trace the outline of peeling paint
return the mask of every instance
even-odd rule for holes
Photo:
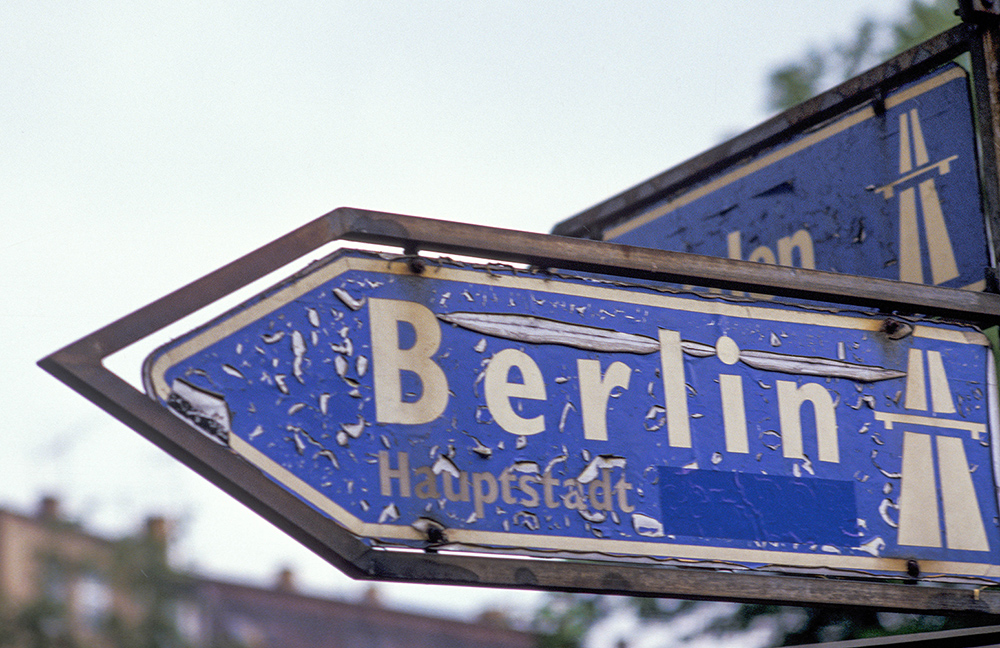
[[[222,368],[224,372],[230,375],[240,379],[245,379],[245,376],[236,368],[229,364],[223,364]]]
[[[626,466],[626,461],[625,457],[610,455],[599,455],[594,458],[580,474],[577,478],[577,482],[583,484],[588,484],[599,476],[600,471],[618,468],[624,469]]]
[[[454,478],[460,478],[461,473],[453,461],[447,455],[439,455],[432,467],[433,474],[438,475],[445,473],[449,474]]]
[[[979,356],[963,356],[956,327],[922,322],[904,339],[891,341],[859,313],[804,310],[786,322],[783,306],[723,300],[644,289],[641,305],[608,297],[624,283],[548,275],[533,301],[502,283],[510,271],[494,266],[488,282],[442,280],[455,265],[439,261],[421,277],[405,271],[373,282],[357,269],[335,281],[358,308],[337,310],[316,297],[289,302],[251,328],[179,363],[166,374],[168,406],[214,439],[266,467],[263,456],[316,490],[314,502],[328,498],[367,524],[384,526],[378,545],[424,548],[431,539],[413,540],[413,530],[432,517],[448,523],[449,547],[503,550],[508,532],[570,541],[566,554],[627,555],[638,545],[649,560],[693,561],[709,549],[734,559],[704,563],[754,569],[895,558],[914,550],[896,544],[905,492],[900,435],[907,433],[961,439],[968,475],[992,481],[989,441]],[[696,491],[705,519],[738,519],[751,506],[766,522],[751,530],[693,533],[677,526],[665,470],[688,470],[687,483],[709,483],[708,475],[739,475],[741,487]],[[807,510],[848,519],[844,533],[813,537],[791,535],[775,528]],[[504,376],[489,378],[489,357],[510,349],[519,354]],[[987,495],[977,498],[994,547],[997,508]],[[372,307],[407,303],[396,321],[372,322]],[[830,492],[856,493],[856,510],[828,505]],[[944,546],[919,553],[956,565],[961,552]],[[440,313],[434,309],[455,299],[487,313]],[[750,495],[750,484],[782,494],[762,505]],[[430,336],[412,313],[427,309],[438,332]],[[676,311],[657,310],[661,298],[700,305]],[[333,305],[349,307],[328,283],[320,288]],[[835,333],[814,332],[826,316],[838,318]],[[395,329],[396,357],[377,344]],[[562,285],[584,286],[587,296],[561,296]],[[946,385],[955,411],[944,411],[940,385]],[[398,392],[387,399],[387,376],[399,381]],[[932,465],[940,471],[937,441],[930,442]],[[448,284],[423,291],[428,276]],[[940,352],[948,380],[940,380],[936,356]],[[434,396],[443,404],[438,410],[424,412]],[[528,435],[518,422],[538,420]],[[970,425],[984,425],[978,438],[972,438]],[[868,321],[856,330],[843,322]],[[516,313],[531,303],[531,317]],[[595,431],[602,416],[607,430]]]
[[[270,334],[262,334],[261,339],[267,344],[274,344],[283,339],[285,335],[285,331],[281,330]]]
[[[640,536],[656,538],[663,537],[664,533],[663,525],[656,519],[647,515],[635,512],[632,516],[632,524],[635,531]]]
[[[878,512],[882,519],[889,527],[898,528],[898,522],[892,519],[889,514],[889,510],[898,510],[899,506],[890,499],[885,497],[881,502],[878,508]]]
[[[659,341],[646,336],[623,333],[611,330],[573,324],[531,316],[490,313],[455,312],[437,314],[438,319],[477,332],[500,338],[536,344],[557,344],[591,351],[648,354],[659,350]]]
[[[378,519],[378,524],[384,524],[388,522],[394,522],[400,518],[400,512],[398,508],[394,503],[389,503],[382,511]]]
[[[353,297],[344,289],[337,287],[332,290],[334,295],[349,308],[354,311],[359,311],[363,306],[366,298],[357,299]]]

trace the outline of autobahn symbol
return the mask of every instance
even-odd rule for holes
[[[921,214],[931,273],[931,283],[939,285],[957,278],[959,273],[939,195],[936,189],[934,175],[946,175],[958,155],[952,155],[931,163],[920,123],[918,108],[913,108],[899,115],[899,167],[900,179],[877,189],[888,201],[898,193],[899,207],[899,280],[925,284],[920,231]],[[917,200],[919,190],[919,208]]]
[[[875,414],[890,431],[898,424],[904,431],[898,506],[887,499],[887,504],[899,510],[898,543],[905,546],[942,547],[939,510],[943,512],[946,541],[948,548],[978,551],[989,551],[984,521],[978,504],[962,437],[967,437],[974,441],[984,441],[986,426],[953,418],[957,413],[940,351],[909,349],[904,410],[928,411],[927,391],[930,390],[930,416],[913,414],[893,415],[882,413]],[[910,431],[923,428],[934,433]]]
[[[905,574],[907,559],[920,559],[923,570],[953,578],[1000,579],[995,553],[1000,546],[989,421],[995,409],[988,345],[973,328],[917,320],[901,326],[909,334],[888,336],[882,317],[662,291],[601,280],[438,261],[416,275],[406,261],[344,251],[151,354],[143,371],[149,396],[292,492],[322,516],[375,547],[391,546],[549,555],[553,552],[699,564],[863,574]]]

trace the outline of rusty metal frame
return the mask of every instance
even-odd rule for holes
[[[90,400],[354,578],[446,584],[811,605],[856,606],[860,600],[877,608],[944,613],[1000,613],[1000,590],[964,587],[922,586],[916,583],[847,580],[744,572],[732,573],[626,562],[517,557],[371,548],[320,514],[226,448],[200,434],[102,364],[107,357],[329,243],[344,240],[400,246],[409,255],[422,250],[668,282],[732,288],[882,309],[901,315],[920,313],[989,325],[1000,319],[1000,296],[868,278],[862,285],[843,275],[671,252],[341,207],[61,349],[39,361],[39,365]]]
[[[972,648],[994,646],[1000,641],[1000,626],[986,626],[982,627],[925,632],[891,636],[808,644],[812,648],[871,648],[891,646],[898,648]]]
[[[878,106],[892,89],[922,76],[933,69],[965,53],[972,54],[973,97],[979,153],[980,184],[991,257],[994,267],[1000,250],[1000,74],[998,68],[1000,4],[981,0],[960,0],[958,13],[963,19],[962,23],[825,92],[766,121],[754,128],[685,162],[618,194],[555,225],[552,234],[595,239],[603,239],[603,232],[640,212],[648,206],[685,191],[709,177],[781,143],[836,116],[866,104]],[[986,283],[995,290],[995,276]]]
[[[972,63],[976,127],[979,139],[981,190],[994,275],[992,279],[993,290],[999,290],[996,280],[997,257],[1000,252],[1000,165],[1000,88],[1000,6],[992,0],[960,0],[958,13],[974,32],[968,45]]]

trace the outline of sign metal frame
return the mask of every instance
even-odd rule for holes
[[[421,272],[420,250],[648,280],[727,288],[880,309],[891,322],[894,313],[936,316],[989,326],[1000,320],[1000,296],[877,279],[858,280],[847,275],[730,260],[341,207],[40,360],[38,364],[90,400],[354,578],[361,579],[605,593],[803,605],[855,606],[860,599],[877,608],[940,613],[1000,613],[1000,589],[918,586],[919,581],[876,581],[720,571],[560,557],[552,559],[399,549],[371,548],[321,515],[226,448],[199,433],[102,364],[107,357],[329,243],[344,240],[396,246],[412,257],[411,271]]]

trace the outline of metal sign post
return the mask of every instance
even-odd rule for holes
[[[1000,250],[1000,150],[1000,71],[1000,6],[991,0],[959,0],[959,12],[966,24],[970,25],[973,34],[967,46],[972,60],[976,107],[975,111],[981,164],[981,190],[992,255],[992,267],[996,269],[997,255]]]
[[[855,605],[860,598],[885,609],[1000,612],[1000,595],[987,588],[1000,574],[992,437],[996,408],[990,401],[988,349],[977,330],[927,317],[990,325],[1000,312],[997,295],[870,279],[861,285],[847,276],[341,208],[40,361],[43,367],[355,578],[805,604]],[[397,245],[410,256],[334,255],[151,355],[145,367],[146,396],[103,367],[103,358],[322,245],[340,239]],[[842,304],[839,312],[622,285],[610,280],[487,266],[479,269],[412,256],[418,249],[638,279],[760,292]],[[704,500],[708,491],[730,493],[720,500]]]

